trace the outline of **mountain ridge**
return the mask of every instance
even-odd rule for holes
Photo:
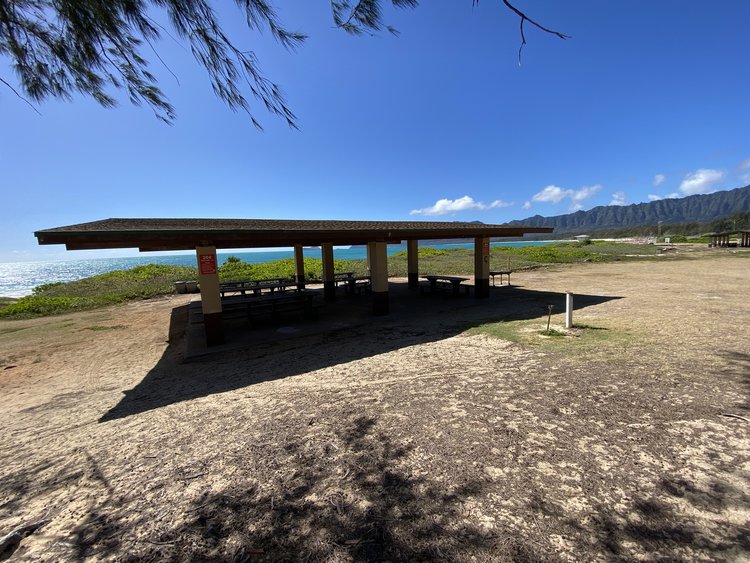
[[[521,220],[510,221],[507,225],[533,227],[544,226],[553,227],[556,233],[562,233],[585,230],[596,230],[654,225],[659,222],[670,223],[710,222],[740,212],[750,211],[750,185],[736,189],[676,198],[665,199],[621,206],[612,205],[595,207],[589,210],[554,216],[543,216],[538,214]]]

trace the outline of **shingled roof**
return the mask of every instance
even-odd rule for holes
[[[129,248],[136,247],[142,250],[184,250],[206,245],[222,248],[242,248],[302,245],[319,245],[325,243],[348,245],[379,241],[394,243],[409,240],[451,239],[481,237],[517,237],[532,233],[550,233],[553,228],[537,227],[523,227],[461,222],[297,220],[239,219],[204,219],[113,218],[98,221],[42,230],[34,233],[40,244],[65,244],[68,249]]]

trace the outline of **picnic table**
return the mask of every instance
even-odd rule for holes
[[[344,286],[345,292],[353,294],[355,291],[364,289],[368,290],[371,286],[370,276],[354,276],[354,272],[334,272],[334,283],[336,287]]]
[[[423,275],[422,277],[429,281],[429,285],[430,293],[435,293],[439,286],[450,287],[454,296],[458,296],[460,293],[460,288],[464,287],[468,295],[470,285],[461,286],[462,282],[469,280],[469,278],[456,276],[436,275]]]
[[[362,290],[367,291],[371,291],[371,276],[351,276],[341,281],[347,282],[344,286],[345,292],[352,294],[357,293],[361,293]]]
[[[342,285],[346,286],[354,275],[354,272],[334,272],[334,283],[336,287]]]
[[[293,292],[273,293],[230,298],[221,305],[225,311],[244,311],[250,324],[259,317],[267,316],[272,320],[276,320],[284,313],[302,312],[306,317],[311,318],[317,314],[317,308],[313,301],[319,292],[311,290],[301,290]]]
[[[283,292],[290,287],[297,287],[297,283],[285,277],[272,278],[253,280],[246,280],[220,283],[219,289],[221,297],[225,297],[228,293],[238,293],[244,296],[249,293],[257,295],[266,290],[272,293],[278,290]]]

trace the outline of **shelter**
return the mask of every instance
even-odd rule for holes
[[[738,246],[747,248],[750,247],[750,230],[739,230],[735,231],[717,232],[707,233],[705,236],[709,237],[711,241],[708,247],[734,247]],[[735,236],[739,241],[734,243],[730,240]]]
[[[418,240],[474,239],[474,261],[475,297],[482,298],[489,296],[489,254],[491,237],[518,237],[532,233],[551,233],[553,228],[539,227],[517,227],[459,222],[332,221],[326,220],[196,219],[158,219],[116,218],[43,230],[34,233],[40,244],[65,244],[68,250],[122,248],[137,248],[141,251],[196,250],[206,337],[209,345],[222,343],[222,314],[216,249],[279,247],[294,247],[297,282],[304,283],[303,246],[318,246],[322,247],[324,296],[331,300],[335,292],[333,245],[366,245],[372,281],[373,313],[380,316],[388,313],[387,244],[407,243],[409,288],[418,286]]]

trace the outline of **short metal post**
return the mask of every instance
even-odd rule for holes
[[[573,326],[573,294],[570,292],[566,292],[566,302],[565,325],[565,329],[571,329]]]

